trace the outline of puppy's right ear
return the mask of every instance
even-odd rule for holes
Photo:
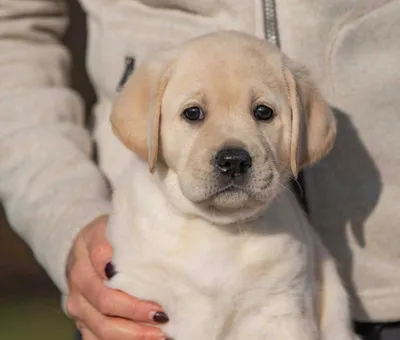
[[[163,52],[156,58],[145,62],[138,67],[128,79],[114,105],[111,117],[111,123],[114,132],[121,141],[130,149],[149,163],[149,171],[153,171],[157,160],[159,141],[159,136],[161,116],[161,104],[164,92],[170,76],[173,58],[171,53]]]

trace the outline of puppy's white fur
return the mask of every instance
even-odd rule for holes
[[[177,340],[231,340],[256,339],[349,340],[355,338],[351,330],[348,301],[334,262],[313,230],[292,193],[285,188],[290,173],[316,161],[330,150],[335,134],[335,126],[332,114],[304,70],[299,68],[268,43],[240,33],[220,32],[195,39],[171,51],[164,52],[135,71],[117,102],[112,117],[114,130],[121,140],[136,153],[114,193],[114,210],[109,221],[108,236],[114,249],[113,262],[118,273],[108,284],[142,299],[155,301],[165,309],[171,321],[161,327],[167,335]],[[225,191],[212,164],[213,156],[222,147],[239,145],[248,150],[254,160],[246,183]],[[260,103],[274,108],[276,116],[271,123],[256,122],[251,114],[253,106]],[[182,109],[195,105],[202,107],[207,116],[201,123],[189,123],[182,118]]]

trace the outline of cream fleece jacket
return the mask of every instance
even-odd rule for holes
[[[338,111],[339,135],[336,147],[327,159],[305,173],[307,197],[312,221],[337,259],[353,299],[354,315],[359,320],[400,320],[400,208],[400,178],[397,173],[400,166],[400,137],[400,97],[398,93],[400,86],[400,2],[387,0],[275,0],[196,0],[80,0],[88,16],[88,38],[87,67],[98,97],[94,112],[96,119],[94,134],[99,154],[99,167],[91,159],[91,137],[84,128],[82,100],[69,88],[69,54],[60,42],[68,21],[66,0],[1,0],[0,5],[0,196],[12,227],[29,244],[37,258],[63,293],[67,293],[65,262],[74,237],[87,223],[110,210],[109,196],[105,176],[113,186],[126,162],[128,152],[111,133],[109,114],[124,67],[125,56],[133,57],[138,64],[148,55],[201,34],[221,29],[235,29],[279,42],[284,52],[308,66],[328,99]]]

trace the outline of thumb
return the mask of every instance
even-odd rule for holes
[[[106,265],[110,262],[112,258],[113,252],[112,248],[106,237],[106,232],[107,216],[101,216],[101,217],[92,222],[85,237],[86,243],[88,248],[89,256],[92,265],[96,273],[100,278],[104,280],[108,278],[105,271],[106,267],[111,267]],[[110,271],[110,268],[107,270]]]
[[[90,253],[90,259],[96,273],[100,278],[104,280],[109,278],[114,275],[113,268],[111,262],[113,252],[110,244],[105,240],[103,243],[96,245]]]

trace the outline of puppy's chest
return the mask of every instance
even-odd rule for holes
[[[142,220],[142,226],[136,225],[137,229],[130,237],[126,237],[115,248],[115,259],[118,270],[128,276],[145,276],[166,282],[170,282],[172,286],[193,289],[208,295],[215,295],[222,291],[238,291],[258,280],[265,281],[266,277],[271,277],[271,287],[275,284],[282,284],[282,280],[291,280],[284,275],[295,276],[300,268],[304,268],[305,258],[305,247],[288,234],[254,234],[250,232],[233,232],[225,231],[201,221],[183,222],[172,231],[158,231],[155,235],[152,231],[153,227]],[[286,266],[286,270],[281,269]]]

